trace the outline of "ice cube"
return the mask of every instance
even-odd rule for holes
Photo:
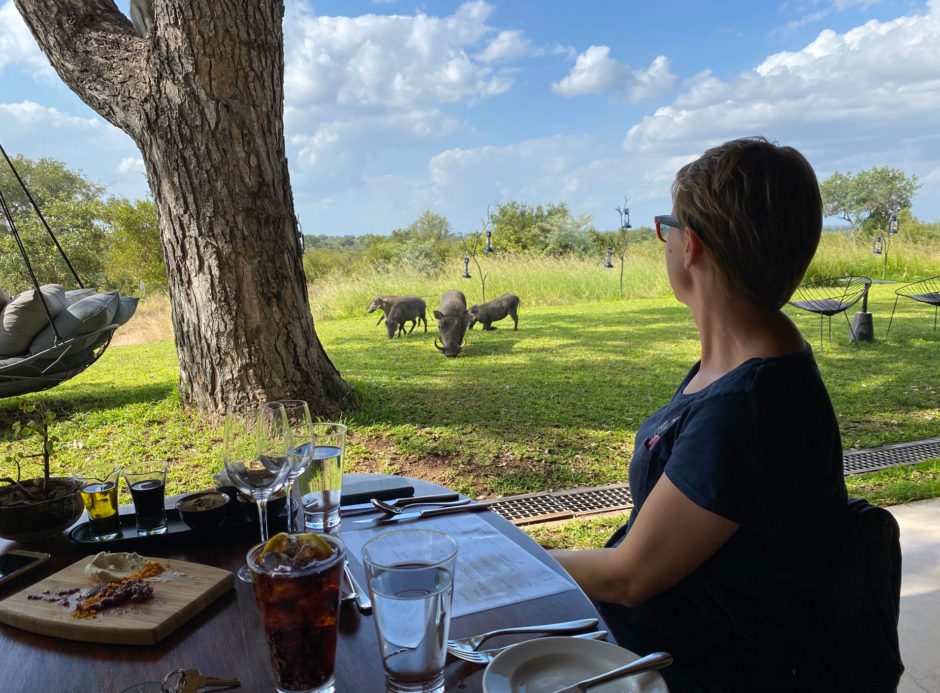
[[[259,558],[261,565],[264,570],[269,572],[273,572],[288,559],[287,557],[279,552],[269,552]]]

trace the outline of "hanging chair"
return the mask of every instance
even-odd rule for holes
[[[0,398],[22,395],[51,388],[81,373],[101,356],[109,344],[115,330],[134,314],[138,299],[119,296],[117,292],[99,293],[85,287],[5,150],[0,145],[0,151],[80,289],[68,292],[58,285],[40,286],[6,200],[0,189],[0,206],[35,288],[17,295],[7,302],[0,314],[0,345],[8,352],[15,341],[14,353],[0,355]],[[29,330],[18,332],[18,326]]]

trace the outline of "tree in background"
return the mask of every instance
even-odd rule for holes
[[[405,264],[420,272],[429,273],[439,270],[453,253],[456,242],[450,222],[443,216],[427,210],[421,216],[405,229],[396,229],[391,233],[389,241],[396,248],[391,259],[401,264]]]
[[[79,171],[70,171],[62,162],[49,158],[42,158],[36,161],[19,155],[11,157],[14,166],[85,286],[96,287],[105,283],[105,267],[108,245],[103,196],[107,188],[89,180]],[[75,280],[22,188],[4,159],[0,164],[0,187],[33,269],[40,284],[55,283],[75,288]],[[32,281],[4,215],[0,214],[0,286],[13,294],[32,288]]]
[[[159,227],[155,206],[151,200],[138,200],[133,202],[123,199],[112,198],[105,207],[105,217],[110,230],[110,250],[107,270],[109,285],[126,294],[150,294],[167,291],[167,273],[160,241]]]
[[[500,249],[528,252],[544,253],[550,244],[550,238],[554,235],[556,242],[566,236],[570,237],[579,233],[585,233],[591,219],[588,215],[573,219],[565,203],[533,206],[513,200],[496,204],[494,209],[489,213],[488,220],[494,238],[498,238]]]
[[[886,228],[891,215],[910,207],[913,195],[921,187],[915,175],[908,177],[901,170],[888,167],[875,167],[853,175],[836,172],[820,184],[824,216],[843,219],[850,224],[853,239],[857,238],[860,230],[864,228],[872,233]]]
[[[593,244],[590,233],[593,228],[591,224],[592,215],[584,214],[574,217],[567,213],[550,215],[541,224],[544,231],[544,254],[554,256],[571,255],[584,256],[590,253],[593,248]]]
[[[322,348],[314,328],[301,258],[302,250],[291,190],[283,130],[283,3],[231,0],[224,3],[154,0],[152,21],[142,37],[111,0],[13,0],[30,31],[60,77],[89,106],[132,138],[141,152],[158,217],[167,270],[179,370],[179,388],[186,400],[214,419],[229,409],[244,411],[260,400],[305,399],[316,415],[338,415],[350,390]]]

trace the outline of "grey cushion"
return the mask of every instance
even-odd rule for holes
[[[77,302],[82,299],[95,295],[98,292],[93,288],[83,288],[79,289],[74,289],[65,292],[65,305],[67,307]]]
[[[44,327],[49,327],[49,320],[41,299],[34,289],[16,295],[0,312],[0,355],[21,355],[26,353],[32,341]],[[59,285],[51,284],[40,287],[44,299],[52,316],[56,317],[65,307],[64,288]]]
[[[113,322],[118,308],[119,300],[118,291],[97,294],[80,300],[65,309],[54,321],[56,328],[63,339],[96,331]],[[30,354],[35,354],[50,348],[55,345],[55,333],[51,326],[46,326],[33,340],[29,347]]]
[[[114,321],[120,325],[125,324],[134,314],[140,299],[137,297],[127,297],[121,296]]]
[[[0,359],[0,369],[4,368],[4,367],[18,363],[23,361],[27,357],[19,356],[11,357]]]

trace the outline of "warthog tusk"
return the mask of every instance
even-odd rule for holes
[[[466,341],[465,340],[459,345],[457,353],[459,354],[464,349],[466,345]]]
[[[444,345],[438,345],[438,338],[434,338],[434,345],[439,351],[444,352],[445,350],[443,346]]]

